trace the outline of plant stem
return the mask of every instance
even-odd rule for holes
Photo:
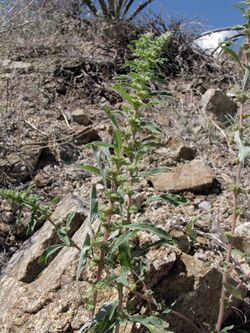
[[[123,287],[120,283],[118,286],[118,302],[119,300],[118,307],[118,313],[122,310],[123,296]],[[120,329],[120,324],[118,324],[115,329],[115,332],[113,333],[119,333]]]
[[[102,278],[102,274],[104,269],[106,249],[102,248],[101,251],[98,267],[97,275],[96,279],[96,283],[100,282]],[[113,212],[113,208],[114,204],[110,199],[109,204],[109,211],[106,222],[106,225],[110,225]],[[97,302],[98,292],[97,290],[96,290],[93,295],[93,310],[92,314],[94,317]],[[105,228],[103,238],[103,244],[105,245],[109,237],[109,232],[107,228]]]
[[[235,233],[235,231],[237,220],[237,211],[238,193],[237,188],[239,187],[241,178],[241,166],[240,162],[238,162],[235,180],[235,186],[236,190],[233,193],[233,212],[231,228],[231,238],[228,243],[226,257],[225,261],[226,267],[224,270],[222,278],[222,286],[219,307],[219,312],[217,321],[216,326],[216,331],[220,331],[224,320],[225,314],[225,307],[226,291],[224,285],[227,283],[229,275],[229,266],[231,262],[231,258],[233,243],[233,237]],[[240,119],[240,131],[243,127],[243,105],[241,102],[240,107],[239,113]]]

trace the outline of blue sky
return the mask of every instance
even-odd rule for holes
[[[242,23],[242,16],[240,11],[231,5],[238,1],[226,0],[156,0],[150,7],[155,13],[161,13],[166,19],[168,15],[173,18],[184,18],[189,19],[195,17],[200,18],[205,24],[204,30],[208,30],[212,29],[236,25]]]

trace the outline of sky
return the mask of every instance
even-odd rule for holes
[[[199,17],[204,25],[204,30],[209,30],[231,26],[237,25],[243,22],[242,16],[240,11],[231,5],[237,2],[232,0],[155,0],[150,7],[153,11],[157,13],[161,13],[164,17],[177,18],[181,18],[190,19],[194,17]]]

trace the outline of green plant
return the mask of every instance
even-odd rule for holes
[[[143,118],[145,110],[160,102],[154,98],[159,95],[170,95],[166,92],[151,92],[150,83],[154,79],[157,66],[163,62],[160,55],[162,49],[169,39],[170,35],[168,33],[154,39],[151,34],[144,35],[130,47],[135,59],[126,63],[130,70],[129,74],[120,76],[115,78],[117,82],[113,85],[113,89],[117,91],[124,101],[122,110],[113,111],[105,107],[104,111],[114,126],[113,137],[113,145],[100,142],[95,142],[90,144],[97,161],[97,166],[83,165],[81,167],[101,177],[105,189],[103,195],[97,199],[97,195],[95,185],[92,189],[89,225],[92,232],[87,234],[82,246],[77,275],[78,280],[82,271],[88,261],[97,262],[96,280],[93,287],[93,297],[92,320],[84,325],[81,332],[85,332],[91,328],[93,332],[113,332],[118,333],[120,329],[120,324],[128,322],[136,322],[148,328],[150,332],[166,332],[167,324],[154,315],[146,316],[131,316],[128,311],[129,303],[124,301],[124,291],[125,287],[130,293],[147,301],[150,311],[155,302],[150,292],[144,284],[141,271],[136,272],[135,267],[136,257],[133,250],[133,240],[139,231],[145,231],[158,235],[163,243],[171,243],[172,239],[167,232],[151,224],[139,223],[132,223],[132,214],[137,211],[134,203],[135,185],[141,177],[152,175],[166,170],[165,168],[152,170],[145,172],[140,171],[142,157],[156,147],[162,145],[159,136],[161,130],[153,123]],[[102,306],[96,314],[98,299],[98,292],[104,288],[110,288],[117,291],[117,299]],[[91,227],[98,217],[99,221],[96,233]],[[143,132],[149,132],[147,136],[143,136]],[[142,290],[137,288],[142,284]],[[166,195],[165,200],[169,199]]]
[[[250,48],[250,1],[241,1],[234,5],[239,9],[240,9],[246,21],[243,25],[239,27],[244,32],[245,40],[242,46],[242,51],[241,58],[234,50],[230,49],[230,45],[222,45],[224,51],[237,61],[240,67],[243,77],[240,85],[235,88],[237,101],[239,102],[239,122],[237,130],[235,134],[234,140],[238,150],[237,167],[234,186],[233,187],[233,211],[231,227],[231,232],[226,234],[226,236],[228,241],[222,281],[222,286],[219,311],[216,327],[216,332],[223,332],[227,329],[221,330],[225,317],[226,299],[228,294],[241,299],[241,295],[238,289],[230,285],[229,280],[230,268],[232,261],[232,256],[233,242],[237,221],[239,216],[238,201],[238,196],[243,190],[241,186],[241,174],[245,164],[246,159],[250,156],[250,148],[247,144],[244,135],[246,127],[244,125],[244,118],[243,107],[246,102],[249,101],[249,97],[246,91],[249,85],[250,63],[249,64]]]
[[[94,16],[103,16],[110,19],[115,20],[121,19],[123,20],[127,20],[131,21],[149,5],[155,0],[148,0],[142,1],[138,4],[134,10],[133,7],[136,1],[134,0],[100,0],[96,1],[92,0],[82,0],[82,4],[86,5],[87,7]]]
[[[65,225],[56,225],[50,217],[53,211],[55,204],[57,204],[59,199],[56,197],[50,201],[47,205],[42,204],[43,198],[37,195],[32,194],[32,188],[27,188],[29,189],[23,191],[19,191],[12,189],[0,189],[0,197],[5,199],[12,203],[16,206],[16,211],[19,222],[22,218],[26,210],[30,212],[30,216],[27,229],[27,234],[30,235],[35,231],[37,224],[41,224],[46,221],[48,221],[53,225],[58,236],[62,243],[53,245],[49,247],[44,251],[39,260],[40,263],[45,263],[50,256],[60,249],[65,246],[72,247],[76,247],[80,252],[79,248],[69,236],[70,227],[75,214],[76,213],[72,213],[68,215],[66,220]]]

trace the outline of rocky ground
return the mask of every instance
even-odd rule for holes
[[[229,92],[239,76],[235,64],[226,60],[220,62],[198,54],[181,44],[179,35],[166,54],[167,61],[162,69],[165,76],[164,85],[173,95],[163,105],[147,111],[145,116],[153,120],[161,127],[166,147],[158,149],[143,159],[142,170],[148,170],[155,167],[169,167],[172,171],[142,181],[138,184],[136,202],[140,211],[134,218],[161,226],[181,241],[178,247],[162,247],[148,252],[147,256],[150,263],[146,275],[147,282],[158,301],[163,300],[169,305],[175,302],[174,309],[184,314],[201,328],[204,323],[213,324],[216,320],[221,281],[220,265],[225,251],[224,231],[229,230],[232,216],[232,194],[230,190],[234,181],[236,156],[233,135],[237,120],[237,106]],[[1,82],[0,180],[2,188],[25,189],[32,186],[32,192],[44,197],[44,203],[57,196],[61,199],[51,218],[57,224],[70,212],[77,211],[72,232],[75,242],[80,245],[85,228],[84,221],[88,213],[88,204],[91,184],[96,183],[101,191],[102,185],[99,179],[78,168],[78,164],[95,163],[91,152],[83,145],[94,140],[110,141],[111,126],[102,109],[105,104],[112,109],[119,108],[121,102],[116,94],[109,88],[113,74],[124,72],[122,64],[128,56],[126,47],[128,40],[136,38],[142,29],[116,26],[99,22],[97,34],[95,23],[81,26],[60,18],[60,25],[53,27],[53,34],[48,40],[45,33],[37,38],[29,33],[17,37],[6,49],[0,60]],[[26,233],[28,213],[19,221],[16,208],[0,198],[0,263],[2,270],[0,285],[0,332],[7,333],[65,333],[77,332],[88,316],[88,312],[79,296],[75,281],[75,270],[79,253],[74,249],[64,249],[46,266],[38,265],[38,258],[46,247],[56,241],[55,233],[49,222],[40,225],[30,238]],[[250,269],[247,263],[235,257],[235,266],[232,273],[237,283],[244,281],[243,301],[234,303],[233,311],[228,314],[228,324],[233,323],[236,327],[233,332],[249,332],[250,313],[248,291]],[[240,196],[241,213],[238,228],[238,247],[249,253],[250,241],[249,164],[242,173],[244,192]],[[188,201],[179,207],[163,202],[144,203],[150,195],[158,195],[166,192],[181,194]],[[168,315],[171,329],[176,333],[189,333],[195,330],[184,321]],[[80,285],[86,294],[90,287],[87,282],[91,277],[91,272],[87,272]],[[138,241],[140,246],[153,240],[143,232]],[[191,221],[194,226],[194,235],[186,228]],[[113,294],[104,294],[103,299],[109,299]]]

